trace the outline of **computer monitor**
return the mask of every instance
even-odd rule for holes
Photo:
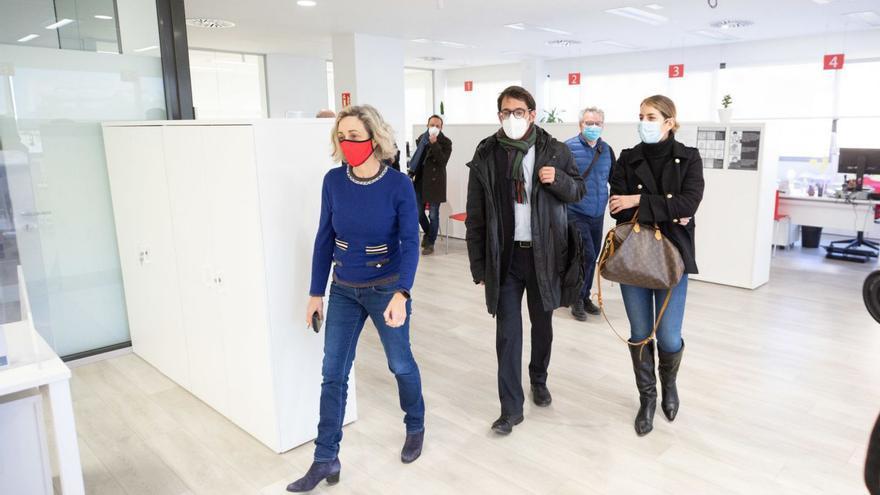
[[[866,174],[880,174],[880,149],[854,148],[841,148],[839,157],[838,170],[839,173],[852,173],[856,174],[857,187],[860,189],[863,182],[863,176]]]

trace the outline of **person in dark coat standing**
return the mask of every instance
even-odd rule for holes
[[[679,129],[675,105],[671,99],[656,94],[641,103],[639,131],[642,142],[631,149],[623,150],[611,173],[609,206],[612,217],[619,223],[631,221],[637,210],[639,223],[658,226],[662,234],[678,248],[685,266],[685,273],[677,286],[672,289],[671,297],[656,334],[662,397],[661,408],[670,422],[676,418],[680,404],[676,382],[685,344],[681,337],[689,274],[698,273],[695,257],[695,215],[703,197],[704,185],[702,161],[698,150],[676,141],[674,133]],[[657,398],[654,353],[654,341],[649,341],[644,347],[629,345],[640,402],[635,424],[636,433],[641,437],[652,431]],[[621,284],[621,290],[631,329],[630,343],[642,342],[651,335],[655,322],[655,309],[659,310],[667,295],[667,290],[657,290]]]
[[[531,360],[529,372],[533,402],[540,407],[548,407],[553,399],[546,384],[552,344],[552,313],[562,304],[562,273],[566,270],[568,242],[566,204],[579,201],[585,193],[584,182],[568,148],[535,124],[536,104],[531,94],[523,88],[511,85],[500,94],[497,101],[498,116],[503,128],[480,143],[470,164],[467,201],[466,240],[473,281],[484,286],[488,312],[496,317],[496,351],[498,362],[498,381],[501,415],[491,426],[497,434],[508,434],[523,421],[524,395],[522,385],[522,298],[526,292],[531,325]]]
[[[442,133],[443,119],[437,115],[433,115],[428,119],[428,130],[416,139],[416,150],[411,161],[409,174],[413,178],[419,212],[419,221],[424,234],[421,246],[423,255],[432,255],[439,230],[439,212],[440,204],[446,202],[447,175],[446,169],[452,150],[452,141]],[[425,215],[425,207],[427,203],[429,215]]]

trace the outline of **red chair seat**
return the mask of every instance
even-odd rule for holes
[[[466,221],[467,217],[467,213],[465,212],[461,212],[463,213],[457,213],[449,216],[450,219],[456,221],[462,221],[462,222]]]

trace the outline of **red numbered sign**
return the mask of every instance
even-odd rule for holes
[[[347,92],[343,92],[341,95],[341,99],[342,105],[343,108],[347,107],[351,105],[351,93]]]
[[[568,77],[568,81],[569,85],[580,85],[581,83],[581,74],[578,72],[574,73],[569,73]]]
[[[675,65],[669,65],[668,74],[668,78],[680,78],[684,77],[684,64],[677,64]]]
[[[844,54],[832,54],[824,56],[824,70],[840,70],[844,67],[845,56]]]
[[[465,81],[464,84],[464,91],[467,92],[472,92],[473,90],[473,81]]]

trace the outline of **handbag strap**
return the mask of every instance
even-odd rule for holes
[[[581,176],[585,179],[588,177],[591,170],[597,162],[602,152],[600,147],[602,143],[597,143],[596,149],[594,151],[593,158],[591,162],[585,171]],[[587,149],[587,145],[581,141],[581,144]]]
[[[602,294],[601,277],[601,273],[607,261],[614,253],[614,247],[613,238],[616,228],[611,228],[606,237],[605,244],[598,265],[596,272],[596,277],[598,293],[598,301],[600,310],[603,317],[615,335],[623,342],[630,346],[637,347],[641,347],[640,352],[644,349],[644,346],[653,340],[656,340],[656,334],[663,316],[671,299],[672,292],[672,288],[668,289],[664,302],[655,320],[651,334],[646,338],[638,342],[634,343],[622,337],[610,321],[604,309],[604,300]],[[638,209],[634,217],[638,217]]]

